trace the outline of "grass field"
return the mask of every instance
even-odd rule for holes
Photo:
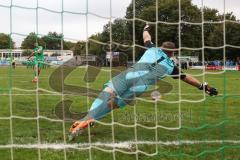
[[[17,67],[15,71],[3,66],[0,70],[0,160],[32,160],[41,158],[43,160],[81,160],[90,159],[107,160],[114,159],[118,160],[151,159],[202,159],[206,160],[219,159],[240,159],[240,123],[239,119],[240,115],[240,72],[234,71],[229,71],[224,73],[218,72],[213,72],[205,75],[205,80],[211,84],[219,90],[219,96],[215,97],[210,97],[206,95],[206,99],[201,91],[182,83],[180,87],[178,81],[170,78],[164,79],[173,85],[173,90],[169,93],[163,95],[162,101],[155,103],[148,100],[150,99],[138,99],[136,103],[136,108],[129,106],[115,111],[104,118],[92,128],[88,132],[88,129],[74,141],[70,142],[66,140],[70,147],[79,144],[78,148],[64,148],[64,137],[67,138],[68,129],[72,122],[50,121],[53,120],[59,120],[55,113],[55,107],[62,100],[72,100],[71,112],[86,112],[91,103],[95,99],[75,94],[70,94],[62,95],[55,92],[49,85],[49,77],[55,68],[50,68],[43,70],[40,76],[40,81],[38,86],[41,90],[35,91],[37,85],[30,82],[33,77],[32,70],[24,67]],[[85,68],[78,68],[71,73],[65,80],[66,84],[77,86],[88,86],[93,89],[101,90],[102,86],[109,78],[109,72],[103,71],[99,74],[96,81],[87,84],[83,79]],[[203,81],[202,70],[194,71],[187,71],[187,73],[196,75],[199,80]],[[35,146],[27,148],[28,144],[49,144],[53,148],[39,148]],[[181,110],[181,129],[172,130],[170,129],[179,127],[179,106]],[[102,143],[112,143],[114,139],[115,147],[111,146],[103,146]],[[12,148],[7,145],[12,143],[18,146]],[[85,143],[90,142],[93,143],[92,147]],[[126,147],[116,144],[121,143],[127,145]],[[179,97],[179,88],[182,91]],[[39,113],[40,118],[36,119]],[[134,143],[138,140],[139,144]],[[178,102],[180,97],[182,101]],[[12,119],[8,118],[12,115]],[[113,120],[114,125],[111,124]],[[64,128],[66,135],[64,135]]]

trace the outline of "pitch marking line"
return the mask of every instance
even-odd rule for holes
[[[231,144],[240,144],[240,140],[181,140],[179,141],[155,141],[157,142],[151,141],[140,141],[136,142],[132,141],[125,141],[114,143],[109,142],[109,143],[96,142],[94,143],[76,143],[72,144],[56,143],[36,144],[14,144],[0,145],[0,149],[13,148],[35,149],[52,149],[56,150],[67,149],[83,149],[91,146],[102,147],[119,148],[126,149],[130,149],[135,145],[155,145],[174,146],[188,145],[203,144],[220,144],[224,143]]]

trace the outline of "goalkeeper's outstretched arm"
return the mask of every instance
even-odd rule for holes
[[[172,73],[174,79],[178,79],[179,78],[183,81],[195,87],[196,87],[201,90],[205,90],[205,92],[212,96],[213,95],[217,95],[218,93],[218,91],[214,88],[209,86],[206,82],[202,83],[195,78],[189,75],[184,74],[181,70],[181,74],[178,67],[176,66],[175,66]],[[151,36],[149,32],[150,31],[150,27],[148,24],[144,27],[143,32],[143,37],[144,45],[149,48],[153,47],[154,45],[151,40]],[[172,57],[173,55],[173,51],[167,49],[175,49],[175,44],[171,42],[165,42],[162,44],[163,50],[169,57]]]
[[[187,75],[185,77],[181,79],[183,81],[189,84],[198,88],[201,86],[201,82],[199,81],[195,78],[191,76]]]
[[[200,81],[193,77],[189,75],[187,75],[182,72],[179,75],[179,71],[177,67],[175,67],[173,73],[173,75],[176,75],[172,77],[175,78],[173,79],[179,78],[183,81],[199,89],[199,90],[203,90],[208,94],[211,96],[219,94],[218,93],[218,91],[214,88],[209,86],[207,82],[201,83]]]
[[[196,87],[201,90],[206,90],[204,91],[210,95],[210,96],[217,95],[218,93],[218,91],[214,88],[209,86],[207,82],[202,83],[195,78],[191,76],[187,75],[186,76],[186,77],[181,80],[191,85]]]

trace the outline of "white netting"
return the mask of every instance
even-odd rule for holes
[[[38,156],[38,160],[42,160],[42,149],[62,150],[63,152],[64,160],[69,159],[67,155],[69,150],[88,150],[88,159],[95,159],[94,152],[93,150],[96,150],[108,153],[112,153],[112,159],[116,159],[120,158],[115,153],[121,153],[129,155],[135,155],[134,159],[141,159],[138,154],[143,154],[147,156],[155,156],[159,154],[160,146],[174,146],[172,147],[200,144],[210,145],[221,144],[239,144],[239,140],[228,140],[224,139],[216,140],[193,140],[181,139],[181,138],[171,141],[159,137],[159,129],[171,131],[179,131],[182,127],[182,103],[190,103],[193,105],[205,101],[206,99],[204,92],[194,94],[196,95],[200,95],[198,99],[192,99],[182,98],[183,95],[191,95],[191,93],[182,93],[182,83],[178,79],[178,92],[172,92],[165,95],[177,95],[176,100],[161,99],[157,102],[154,102],[154,109],[153,109],[155,117],[153,126],[149,126],[138,122],[137,117],[137,105],[138,103],[133,106],[133,112],[134,118],[132,124],[126,124],[116,121],[114,112],[112,112],[107,116],[111,116],[111,122],[99,121],[98,120],[97,125],[106,126],[111,126],[110,130],[106,134],[102,134],[103,141],[96,142],[92,134],[92,129],[88,129],[87,135],[84,135],[88,142],[71,143],[67,142],[67,128],[70,126],[64,120],[51,118],[47,116],[41,115],[40,111],[41,107],[40,98],[42,96],[60,96],[62,101],[64,101],[66,96],[70,96],[67,94],[48,90],[39,86],[38,82],[35,89],[16,88],[12,83],[13,73],[9,74],[11,86],[9,93],[0,94],[3,96],[9,95],[10,116],[0,117],[0,120],[10,120],[10,139],[9,144],[0,144],[0,149],[11,149],[11,160],[15,159],[14,150],[18,148],[21,149],[37,149]],[[133,42],[131,46],[132,50],[133,63],[136,63],[136,47],[143,48],[144,47],[136,43],[135,35],[136,21],[138,21],[151,24],[156,26],[156,33],[158,33],[158,24],[174,25],[178,25],[178,51],[180,57],[182,50],[201,51],[203,65],[205,62],[204,56],[205,54],[204,49],[223,49],[223,62],[225,65],[226,58],[225,51],[227,47],[240,48],[240,46],[237,46],[226,44],[225,29],[225,23],[230,22],[237,23],[230,20],[226,20],[224,15],[223,21],[205,21],[204,18],[203,6],[204,4],[202,0],[201,14],[202,19],[201,23],[189,22],[182,21],[181,6],[181,0],[177,1],[179,8],[179,18],[178,22],[166,22],[158,20],[158,5],[156,5],[156,21],[152,22],[146,21],[142,19],[136,18],[135,11],[135,0],[133,0],[133,15],[132,19],[122,18],[132,22]],[[86,0],[86,12],[76,12],[64,10],[64,0],[61,1],[61,11],[57,11],[40,6],[38,0],[36,8],[27,7],[14,4],[12,0],[10,5],[4,5],[0,4],[0,8],[9,8],[10,12],[10,35],[26,36],[25,34],[13,32],[12,26],[13,28],[12,11],[17,8],[36,11],[36,34],[42,36],[38,31],[38,27],[39,23],[38,18],[38,13],[40,9],[50,13],[60,14],[61,18],[61,33],[64,34],[64,14],[81,15],[86,17],[86,38],[86,55],[90,54],[89,53],[88,43],[91,42],[102,45],[108,45],[108,43],[101,42],[94,39],[89,39],[89,15],[104,19],[111,22],[116,18],[112,14],[112,0],[109,0],[108,7],[110,8],[109,13],[109,17],[104,16],[93,13],[88,10],[88,0]],[[37,143],[18,144],[14,143],[14,135],[13,120],[25,120],[36,121],[37,137]],[[36,116],[32,117],[32,116],[27,117],[20,115],[15,115],[13,112],[13,96],[24,96],[22,95],[28,96],[29,95],[36,96]],[[182,24],[196,25],[201,26],[202,43],[202,47],[198,48],[191,48],[182,46],[181,37],[182,33],[181,28]],[[47,130],[41,131],[40,120],[45,120],[51,122],[62,123],[62,129],[63,141],[56,143],[43,143],[41,139],[41,132],[48,132]],[[223,36],[224,45],[219,47],[206,46],[204,40],[204,24],[223,24]],[[164,104],[172,104],[177,106],[177,123],[174,125],[160,124],[158,119],[159,103]],[[133,139],[130,141],[122,141],[116,140],[115,126],[126,128],[134,128]],[[154,130],[154,137],[151,141],[147,140],[145,141],[139,140],[138,126],[150,131]],[[207,72],[204,67],[202,73],[193,75],[197,77],[202,75],[202,81],[205,81],[205,74],[221,74],[225,71],[217,72]],[[155,151],[146,151],[139,148],[139,145],[151,145],[155,146]],[[109,44],[121,44],[112,40],[112,23],[109,22],[110,30]],[[155,34],[155,44],[159,47],[158,38],[158,34]],[[140,101],[152,103],[152,100],[137,98]],[[104,136],[111,137],[111,141],[106,142]],[[86,97],[86,104],[90,104],[90,98]],[[77,41],[78,39],[63,37],[69,40]],[[110,68],[104,70],[108,71],[112,69],[112,64],[110,61]],[[61,48],[63,51],[63,39],[61,39]],[[90,89],[90,84],[86,82],[86,87]],[[64,92],[64,83],[62,80],[62,87]],[[109,72],[109,77],[112,77],[111,72]],[[158,4],[160,0],[156,0],[156,4]],[[112,50],[111,45],[110,46],[110,51]],[[97,134],[101,134],[99,130]],[[224,1],[224,9],[225,7],[225,0]],[[62,112],[64,112],[64,106]],[[219,95],[224,96],[224,94]]]

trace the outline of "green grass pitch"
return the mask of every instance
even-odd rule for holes
[[[33,118],[37,116],[37,103],[39,106],[39,115],[45,117],[52,119],[57,119],[55,112],[55,106],[63,99],[72,101],[71,112],[86,112],[91,103],[95,99],[72,94],[63,95],[54,93],[48,82],[50,74],[56,68],[50,68],[43,70],[40,76],[39,88],[44,89],[39,91],[37,96],[35,90],[37,85],[30,82],[33,77],[32,70],[24,67],[17,67],[14,71],[6,67],[0,67],[0,158],[1,160],[10,160],[12,154],[14,160],[34,160],[39,158],[39,153],[42,160],[64,160],[64,158],[71,160],[83,160],[87,159],[102,160],[110,160],[114,157],[118,160],[126,159],[131,160],[138,159],[142,160],[149,159],[224,159],[240,159],[240,150],[240,127],[239,123],[240,111],[240,72],[236,71],[220,72],[213,72],[205,75],[205,80],[211,84],[219,90],[219,96],[215,97],[210,97],[206,95],[206,100],[201,100],[205,97],[202,92],[181,82],[180,88],[178,80],[167,78],[165,80],[173,85],[173,89],[170,93],[163,95],[162,99],[171,103],[159,102],[155,103],[144,100],[138,99],[136,103],[136,111],[132,105],[113,111],[114,118],[113,120],[111,113],[100,121],[109,124],[113,121],[119,123],[112,125],[105,125],[98,123],[89,132],[88,129],[80,136],[72,142],[66,141],[67,144],[80,144],[88,143],[90,139],[92,143],[110,143],[114,141],[115,143],[124,142],[146,142],[169,142],[169,145],[160,143],[152,144],[132,144],[130,148],[118,148],[99,146],[95,146],[85,149],[69,149],[21,148],[10,148],[6,146],[12,142],[19,145],[38,144],[39,140],[41,144],[64,144],[63,123],[51,121],[41,118],[39,120],[39,129],[37,119],[22,119],[17,117]],[[78,68],[71,73],[64,82],[76,86],[84,86],[88,85],[91,88],[100,90],[109,77],[109,72],[105,71],[101,71],[95,82],[89,83],[84,82],[83,77],[85,70],[84,68]],[[179,127],[179,106],[181,109],[181,129],[173,130],[165,129],[161,127],[155,128],[157,123],[158,125],[170,128]],[[190,70],[186,73],[197,75],[202,74],[201,70]],[[72,122],[68,121],[65,124],[65,132],[68,133],[68,129]],[[181,140],[192,142],[192,144],[181,143]],[[183,101],[179,103],[172,103],[179,100],[180,96]],[[196,76],[199,80],[203,81],[203,76]],[[11,112],[13,117],[11,122],[9,118]],[[138,125],[134,127],[135,119]],[[181,96],[178,95],[181,88]],[[184,100],[190,100],[195,102],[189,102]],[[12,86],[11,95],[9,90]],[[11,131],[10,125],[12,125],[12,135]],[[218,140],[218,144],[213,142]],[[231,144],[228,140],[232,140]]]

